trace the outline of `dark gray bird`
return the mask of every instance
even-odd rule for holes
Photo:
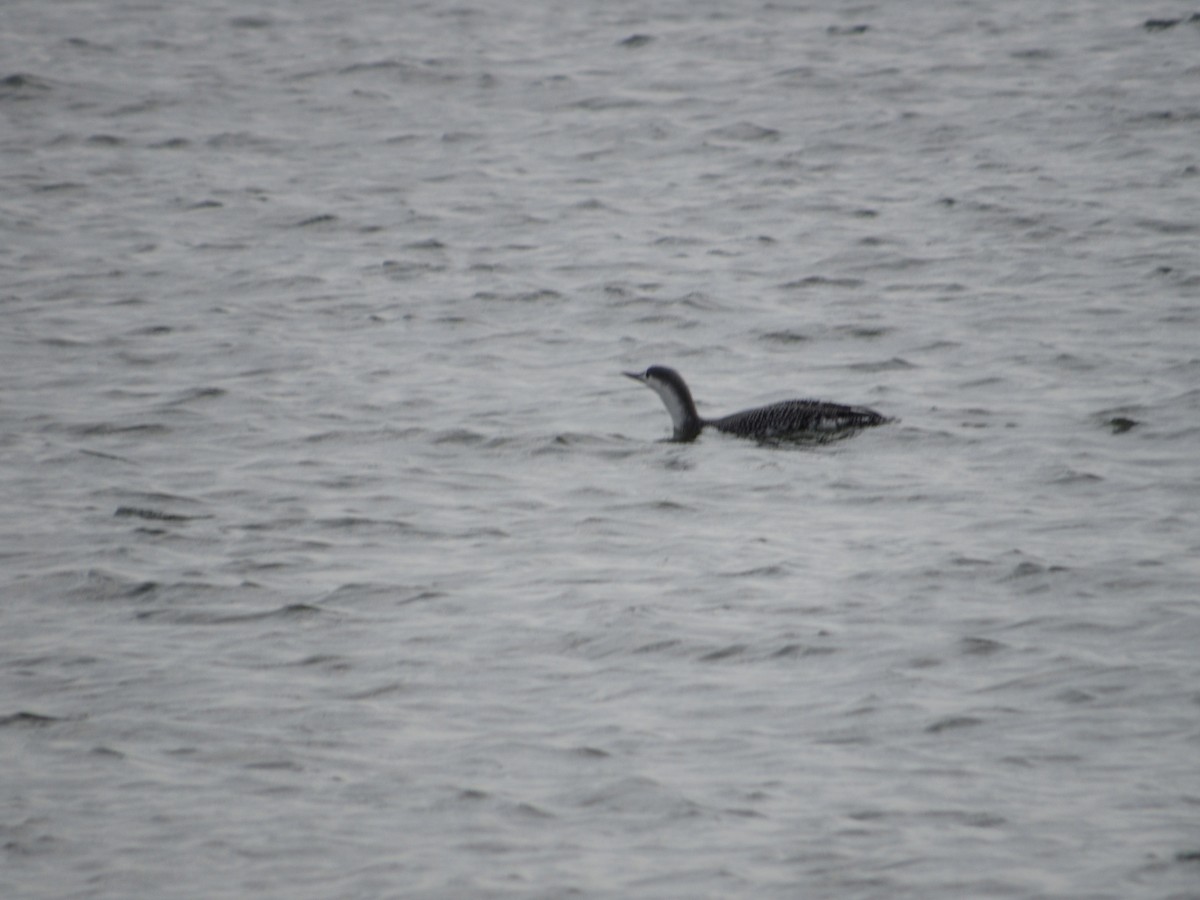
[[[698,414],[690,390],[678,372],[669,367],[654,365],[640,373],[626,372],[622,374],[646,385],[659,395],[671,417],[674,429],[672,440],[678,442],[690,442],[698,436],[704,427],[712,427],[719,431],[764,442],[807,440],[827,440],[846,436],[860,429],[884,424],[892,420],[869,408],[843,405],[808,399],[784,401],[735,413],[716,419],[702,419]]]

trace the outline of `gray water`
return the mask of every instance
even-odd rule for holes
[[[1200,23],[1145,27],[1193,10],[1099,1],[834,4],[731,2],[261,3],[8,0],[0,11],[0,892],[4,898],[385,897],[1198,898],[1200,881]],[[707,416],[799,395],[871,406],[900,421],[827,446],[764,447],[718,434],[676,446],[659,399],[619,373],[657,363],[681,370]]]

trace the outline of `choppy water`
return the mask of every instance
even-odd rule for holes
[[[1198,898],[1200,881],[1200,24],[1143,25],[1192,12],[1108,2],[813,5],[782,3],[186,3],[12,0],[0,12],[0,892],[6,897],[463,897]],[[654,362],[679,367],[709,415],[797,395],[871,405],[901,422],[816,450],[768,449],[716,435],[676,447],[659,400],[618,374]]]

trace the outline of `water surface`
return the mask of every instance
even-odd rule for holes
[[[37,3],[7,3],[0,55],[0,529],[0,887],[5,897],[481,897],[1200,898],[1200,462],[1200,220],[1196,23],[1108,2],[817,6],[784,3],[422,4]],[[658,399],[619,375],[655,362],[679,368],[708,416],[798,395],[872,406],[900,421],[828,447],[773,449],[715,434],[679,447]]]

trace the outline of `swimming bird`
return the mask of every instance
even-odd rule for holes
[[[860,429],[884,424],[892,420],[871,409],[808,399],[790,400],[738,412],[716,419],[702,419],[698,414],[689,388],[677,371],[665,366],[654,365],[642,372],[622,372],[626,376],[646,385],[661,398],[671,417],[673,425],[673,442],[692,442],[706,426],[719,431],[764,442],[796,440],[828,440],[846,436]]]

